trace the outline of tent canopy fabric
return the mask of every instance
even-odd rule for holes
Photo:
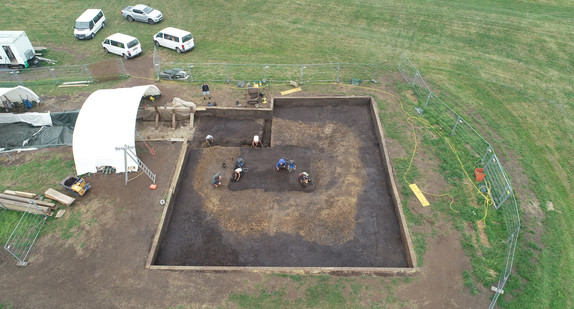
[[[50,113],[44,113],[29,112],[25,113],[16,114],[10,113],[4,113],[0,114],[0,124],[6,124],[22,122],[27,123],[33,126],[52,126],[52,118]]]
[[[25,87],[21,86],[10,88],[0,88],[0,98],[5,98],[12,102],[20,102],[25,99],[26,99],[40,103],[42,99],[31,90]]]
[[[148,85],[128,88],[109,89],[96,91],[87,98],[79,113],[73,135],[73,152],[76,169],[78,175],[97,172],[98,167],[110,166],[115,168],[117,173],[126,172],[126,167],[124,150],[126,146],[135,153],[135,133],[136,117],[142,96],[156,96],[162,94],[155,85]],[[127,156],[127,171],[137,171],[137,162]]]

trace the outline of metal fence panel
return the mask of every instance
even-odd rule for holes
[[[228,66],[223,63],[192,63],[187,65],[185,64],[178,64],[174,67],[179,67],[183,68],[187,67],[191,69],[190,70],[191,81],[214,81],[227,82],[229,79],[229,75]],[[167,65],[171,67],[173,65],[164,63],[164,66]]]
[[[418,72],[415,67],[408,58],[405,53],[402,53],[400,57],[398,68],[399,71],[405,80],[409,85],[413,85],[413,81],[416,75],[418,75]]]
[[[91,75],[89,71],[85,65],[72,65],[70,66],[61,66],[50,68],[52,71],[55,78],[58,82],[69,82],[82,81],[86,81],[93,82]]]
[[[27,86],[39,85],[52,84],[58,84],[59,82],[54,74],[54,69],[50,67],[40,67],[42,68],[37,68],[21,69],[16,71],[22,85]]]
[[[294,64],[263,64],[263,78],[270,82],[281,83],[286,83],[290,81],[300,81],[301,77],[301,66]]]
[[[14,87],[20,85],[22,85],[15,70],[6,69],[2,69],[1,71],[0,69],[0,86],[7,87]]]
[[[295,81],[300,83],[313,82],[349,82],[353,79],[368,80],[376,80],[379,73],[379,64],[343,63],[309,64],[241,64],[219,63],[170,63],[162,62],[154,52],[154,65],[156,68],[156,74],[159,74],[158,67],[164,70],[175,68],[189,69],[188,73],[191,77],[190,82],[197,81],[226,82],[228,83],[242,81],[250,83],[254,82],[265,81],[277,83],[285,83],[291,81]]]
[[[39,211],[41,210],[32,200],[26,211],[22,216],[5,245],[3,247],[19,261],[18,265],[25,266],[29,253],[33,246],[47,219],[47,214],[37,214],[29,212],[31,208],[35,208]]]
[[[398,68],[405,81],[411,86],[416,97],[423,106],[424,116],[428,121],[458,146],[457,150],[467,173],[472,173],[473,166],[482,166],[486,175],[484,183],[496,210],[501,211],[506,225],[506,232],[508,239],[505,244],[506,248],[505,262],[500,267],[500,273],[496,291],[489,308],[493,308],[511,272],[516,247],[520,228],[520,220],[517,203],[513,191],[512,185],[492,147],[476,130],[457,113],[434,94],[407,56],[403,53],[400,58]]]
[[[56,85],[68,82],[85,82],[94,83],[94,75],[90,70],[94,70],[97,77],[101,80],[109,80],[123,78],[128,76],[121,58],[116,61],[108,61],[97,63],[78,65],[56,66],[41,67],[13,70],[0,70],[0,87],[11,87],[19,85],[28,86],[52,84]]]

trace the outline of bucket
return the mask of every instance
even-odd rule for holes
[[[475,171],[475,181],[480,182],[482,182],[484,180],[485,176],[484,169],[482,168],[476,168]]]

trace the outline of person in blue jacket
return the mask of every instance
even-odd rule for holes
[[[278,171],[281,169],[287,168],[287,163],[285,158],[281,158],[276,165],[277,172]]]

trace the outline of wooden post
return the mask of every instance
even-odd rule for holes
[[[172,109],[172,129],[175,130],[176,128],[177,123],[176,122],[176,113],[175,109]]]
[[[159,122],[160,114],[157,106],[154,106],[155,112],[156,112],[155,119],[155,127],[157,131],[159,127]]]
[[[193,108],[190,107],[190,128],[193,128],[194,126],[194,115]]]

